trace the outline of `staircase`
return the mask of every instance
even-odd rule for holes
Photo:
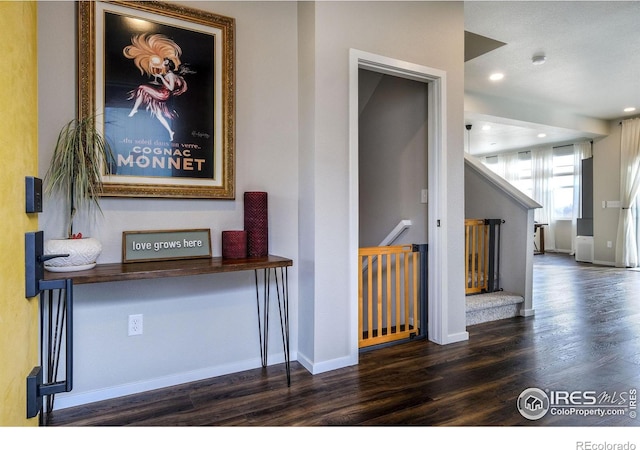
[[[465,288],[466,298],[466,326],[514,317],[519,315],[524,299],[521,295],[503,291],[500,285],[500,227],[506,221],[499,219],[465,219],[465,269],[467,277]]]
[[[524,302],[524,298],[520,295],[502,291],[495,291],[495,292],[466,296],[466,325],[468,326],[498,320],[515,317],[519,315],[521,306]]]

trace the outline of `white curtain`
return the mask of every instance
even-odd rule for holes
[[[491,158],[496,158],[497,163],[488,165],[494,172],[513,184],[519,180],[519,172],[518,168],[519,158],[519,153],[507,153],[503,154],[499,154]],[[484,158],[487,163],[489,158]]]
[[[620,197],[621,202],[616,243],[616,267],[638,267],[638,254],[635,234],[636,230],[635,223],[631,208],[634,203],[640,187],[640,118],[623,120],[621,134]]]
[[[553,217],[554,206],[553,197],[553,147],[544,147],[531,151],[533,191],[533,199],[542,205],[542,208],[536,209],[534,215],[535,221],[542,224],[548,224],[545,227],[545,249],[551,250],[555,250],[555,221]]]
[[[501,167],[504,173],[503,177],[512,184],[513,184],[519,180],[519,172],[518,168],[519,160],[519,153],[509,153],[505,154],[498,155],[498,163]]]
[[[582,163],[581,165],[582,160],[592,157],[592,146],[590,142],[581,142],[573,145],[574,151],[574,181],[573,198],[572,221],[572,231],[571,254],[574,255],[576,250],[577,224],[577,219],[581,217],[582,213]]]

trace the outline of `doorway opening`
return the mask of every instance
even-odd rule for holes
[[[426,337],[426,321],[424,317],[427,305],[425,264],[419,264],[419,247],[427,252],[428,233],[427,214],[428,178],[428,85],[422,82],[359,68],[359,146],[358,150],[359,208],[359,255],[361,266],[361,275],[359,279],[359,345],[360,349]]]
[[[350,248],[350,291],[352,295],[351,309],[352,351],[356,355],[358,351],[358,282],[361,272],[357,257],[360,244],[360,223],[363,219],[360,215],[360,96],[361,72],[374,72],[366,75],[373,79],[382,75],[390,76],[390,83],[395,83],[397,78],[422,83],[426,88],[426,123],[424,133],[426,137],[426,186],[421,187],[410,196],[417,196],[418,205],[422,204],[422,196],[426,201],[426,216],[422,216],[425,225],[422,231],[425,235],[428,247],[427,258],[427,295],[429,299],[427,307],[427,321],[428,339],[436,343],[445,344],[451,342],[448,332],[447,283],[447,257],[446,253],[447,227],[440,227],[441,218],[446,217],[446,189],[440,188],[446,184],[446,162],[447,158],[444,121],[445,109],[446,73],[440,70],[353,49],[350,51],[349,146],[350,172],[349,176],[350,208],[349,242]],[[396,217],[392,220],[402,220],[402,217]]]

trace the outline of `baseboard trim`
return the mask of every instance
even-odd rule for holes
[[[526,309],[522,308],[520,312],[520,316],[527,317],[536,315],[535,314],[535,309]]]
[[[595,260],[594,259],[593,264],[606,266],[615,267],[615,262],[607,261]]]
[[[440,344],[445,345],[469,340],[469,333],[466,331],[462,332],[447,335],[445,340]]]
[[[57,394],[55,400],[55,410],[58,410],[125,396],[178,385],[253,369],[261,367],[260,357],[235,363],[206,368],[188,372],[174,374],[154,379],[149,379],[86,392]],[[269,355],[269,365],[284,363],[284,353]],[[291,361],[296,360],[296,355],[292,352]]]
[[[298,353],[298,362],[313,375],[318,374],[351,366],[358,364],[358,356],[347,356],[330,360],[319,362],[313,362],[302,354]]]

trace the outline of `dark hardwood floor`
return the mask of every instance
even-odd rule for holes
[[[526,420],[516,409],[516,399],[525,388],[534,387],[547,390],[627,392],[640,386],[640,272],[578,263],[567,255],[548,254],[535,256],[534,283],[534,317],[508,319],[469,327],[470,341],[442,346],[423,340],[362,353],[359,365],[312,376],[295,361],[292,365],[292,385],[287,389],[283,365],[277,365],[98,403],[55,411],[50,415],[50,426],[299,426],[338,425],[424,425],[473,426],[518,425],[539,426],[638,426],[640,420],[624,416],[562,416],[548,414],[540,420]]]

